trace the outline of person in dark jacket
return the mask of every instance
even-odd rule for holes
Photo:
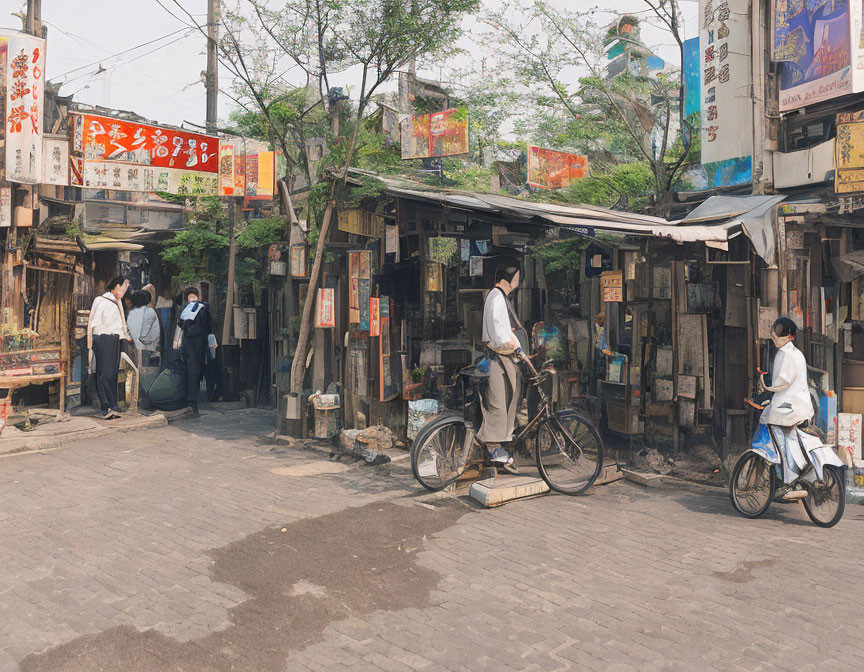
[[[193,412],[193,417],[200,417],[198,403],[201,379],[212,350],[216,348],[215,337],[212,332],[212,318],[207,304],[199,300],[198,289],[188,286],[183,293],[184,304],[178,323],[179,332],[174,346],[179,350],[186,369],[187,401]]]

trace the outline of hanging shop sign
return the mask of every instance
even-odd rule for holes
[[[835,145],[835,193],[843,193],[864,192],[864,111],[837,114],[836,120],[837,135]]]
[[[752,179],[752,102],[750,97],[751,61],[751,39],[749,27],[749,0],[699,0],[700,12],[701,146],[705,185],[699,183],[699,188],[712,188],[750,183]]]
[[[527,150],[527,181],[530,186],[546,189],[556,189],[568,186],[574,180],[587,176],[587,157],[579,155],[531,146]]]
[[[403,159],[417,159],[449,156],[469,153],[468,126],[469,114],[467,108],[452,108],[444,111],[423,115],[413,116],[403,122],[401,151]]]
[[[338,211],[338,229],[345,232],[368,237],[379,238],[384,234],[384,229],[385,225],[383,217],[367,211],[358,209],[348,209]]]
[[[10,31],[0,31],[0,61],[5,65],[2,69],[5,80],[5,112],[3,116],[5,121],[5,177],[7,181],[29,184],[38,184],[42,178],[43,147],[42,142],[43,111],[44,105],[45,40],[21,33]]]
[[[861,33],[861,11],[860,0],[834,0],[830,2],[806,2],[802,0],[775,0],[772,4],[772,23],[771,56],[777,63],[780,77],[779,106],[780,111],[791,110],[858,91],[855,57]]]
[[[323,288],[318,290],[315,327],[320,328],[335,328],[335,290],[332,288]]]
[[[271,151],[266,151],[245,157],[243,164],[245,174],[244,178],[245,184],[245,195],[247,200],[273,200],[275,192],[275,165],[276,153]]]
[[[73,154],[81,158],[81,173],[80,178],[73,164],[72,175],[76,185],[96,189],[111,189],[125,191],[162,191],[183,195],[218,195],[219,141],[217,137],[97,115],[73,113]]]
[[[306,246],[302,244],[295,244],[290,247],[290,272],[292,277],[299,278],[304,278],[308,276],[307,263],[307,253]]]
[[[623,302],[623,270],[616,270],[614,271],[606,271],[601,274],[601,289],[604,302]]]

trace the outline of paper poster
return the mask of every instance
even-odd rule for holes
[[[475,277],[483,277],[483,257],[477,256],[471,256],[470,259],[470,276]]]
[[[235,196],[235,165],[234,145],[226,143],[220,143],[219,166],[219,194],[225,196]]]
[[[64,186],[69,185],[69,143],[67,139],[47,138],[43,138],[43,171],[41,183],[53,185]]]
[[[358,328],[362,331],[367,331],[369,328],[371,288],[369,278],[360,278],[358,282],[359,318],[359,324]]]
[[[468,124],[469,114],[467,108],[452,108],[439,112],[415,116],[403,122],[401,134],[402,159],[413,159],[448,156],[468,153]]]
[[[219,138],[207,135],[98,115],[73,113],[73,135],[72,152],[80,155],[83,165],[80,186],[91,188],[149,192],[160,191],[184,195],[218,195]]]
[[[318,289],[317,305],[315,327],[322,328],[335,328],[335,290],[331,288]]]
[[[534,187],[546,189],[556,189],[568,186],[571,182],[587,175],[587,157],[581,155],[530,146],[527,149],[527,164],[528,184]]]
[[[741,90],[749,90],[751,74],[751,39],[749,19],[750,5],[749,0],[700,0],[700,22],[701,130],[701,156],[708,188],[728,186],[749,183],[752,179],[753,107],[749,95],[743,95]]]
[[[426,264],[426,291],[431,292],[439,292],[443,291],[442,280],[442,264],[431,262]]]
[[[396,254],[398,262],[399,242],[399,233],[397,225],[387,225],[385,228],[385,254]]]
[[[10,186],[0,186],[0,228],[10,227],[12,220],[12,191]]]
[[[360,320],[359,280],[357,277],[351,277],[349,280],[350,287],[349,292],[349,323],[353,325],[359,324]]]
[[[470,258],[471,254],[471,241],[468,239],[461,239],[460,242],[460,258],[462,262],[468,262]]]
[[[380,305],[379,298],[375,297],[370,298],[369,319],[369,337],[375,337],[380,336]]]
[[[307,277],[306,258],[307,260],[306,245],[294,245],[290,247],[289,257],[290,265],[290,271],[292,276],[302,278]]]
[[[7,181],[29,184],[37,184],[42,180],[43,156],[42,130],[43,124],[45,55],[46,45],[45,40],[21,33],[3,30],[0,34],[0,50],[4,51],[6,92],[5,101],[5,177]]]

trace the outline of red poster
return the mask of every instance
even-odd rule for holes
[[[380,336],[380,322],[379,299],[373,296],[370,300],[370,326],[369,324],[370,331],[369,333],[370,337],[375,337]]]
[[[527,164],[528,184],[534,187],[548,189],[556,189],[568,186],[571,181],[585,177],[587,173],[587,157],[569,153],[529,146]]]
[[[335,290],[331,288],[318,289],[318,295],[316,315],[315,326],[321,328],[335,328]]]

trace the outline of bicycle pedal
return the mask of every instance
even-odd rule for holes
[[[497,468],[499,474],[507,473],[514,474],[518,474],[519,472],[518,466],[514,463],[504,464],[495,465]]]

